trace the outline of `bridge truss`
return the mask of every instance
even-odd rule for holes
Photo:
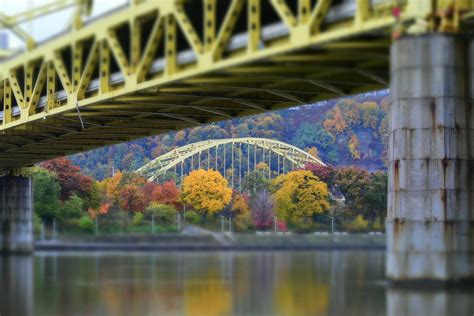
[[[162,179],[171,171],[175,180],[180,179],[180,184],[185,173],[201,168],[218,170],[229,179],[232,187],[238,187],[241,191],[243,175],[257,169],[261,161],[269,168],[261,171],[269,178],[273,176],[272,167],[277,175],[292,169],[304,167],[308,163],[325,165],[321,160],[294,146],[280,141],[269,139],[247,137],[249,138],[236,138],[208,140],[190,144],[173,150],[156,158],[136,171],[151,181]]]
[[[396,0],[261,0],[143,1],[133,0],[131,4],[82,26],[78,24],[73,30],[0,64],[0,170],[31,165],[39,161],[151,135],[270,110],[311,103],[347,95],[386,88],[389,80],[388,52],[392,36],[405,32],[457,31],[473,17],[474,5],[471,0],[444,1]]]

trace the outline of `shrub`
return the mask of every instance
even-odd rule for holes
[[[185,221],[190,224],[198,224],[200,222],[200,218],[198,214],[194,211],[187,211],[185,214]]]
[[[133,222],[132,222],[134,226],[139,226],[143,221],[143,219],[144,215],[142,213],[138,212],[136,212],[133,217]]]
[[[378,218],[373,222],[372,227],[372,229],[376,231],[382,231],[384,229],[384,225],[381,219],[379,218]]]
[[[101,215],[99,225],[101,231],[107,231],[126,230],[132,223],[133,219],[128,212],[113,209],[104,215]]]
[[[363,218],[362,215],[357,215],[355,219],[351,222],[347,224],[347,228],[352,231],[355,231],[366,230],[368,226],[368,221]]]
[[[286,232],[287,230],[287,226],[285,222],[283,221],[277,221],[277,228],[279,232]]]
[[[81,229],[85,231],[92,232],[95,230],[95,224],[93,220],[88,216],[85,216],[81,217],[78,224]]]
[[[248,230],[252,228],[253,220],[251,215],[249,214],[251,213],[246,213],[238,215],[234,218],[235,227],[236,231],[243,232]]]
[[[152,203],[146,210],[146,214],[149,216],[154,216],[156,222],[161,225],[170,225],[174,223],[176,216],[176,210],[173,206],[164,204],[156,203]]]

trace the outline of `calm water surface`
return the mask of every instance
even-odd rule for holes
[[[316,252],[236,252],[114,253],[39,253],[32,257],[0,257],[0,316],[44,315],[290,315],[474,315],[474,292],[465,290],[435,291],[404,291],[387,288],[384,278],[384,251],[322,251]]]

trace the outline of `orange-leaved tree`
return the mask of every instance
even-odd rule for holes
[[[118,203],[121,187],[122,174],[121,172],[117,172],[112,177],[104,179],[99,185],[107,200],[111,203]]]
[[[231,201],[232,191],[228,186],[228,182],[218,171],[210,170],[204,170],[200,169],[191,172],[189,175],[184,178],[182,198],[183,202],[193,207],[195,211],[201,213],[203,220],[207,214],[212,214],[220,211]]]
[[[249,195],[245,193],[239,194],[240,193],[235,193],[233,199],[233,201],[231,209],[235,216],[247,214],[249,214],[250,210],[249,203]]]
[[[131,212],[143,212],[147,205],[147,199],[145,195],[139,186],[132,184],[125,184],[120,191],[119,200],[119,205],[123,210]]]
[[[234,195],[231,210],[234,216],[234,220],[235,226],[237,231],[245,231],[249,229],[253,222],[252,217],[250,211],[249,200],[250,198],[248,194],[244,193],[240,194],[235,192]]]
[[[313,214],[321,213],[329,208],[328,197],[329,193],[326,183],[321,181],[309,171],[305,170],[297,170],[286,174],[282,174],[272,181],[272,190],[274,193],[276,204],[277,215],[279,219],[283,219],[288,222],[294,225],[303,225],[307,224]]]

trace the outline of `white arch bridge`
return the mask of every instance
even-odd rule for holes
[[[256,169],[259,163],[264,162],[268,167],[266,176],[271,178],[275,171],[277,175],[291,169],[304,167],[306,163],[313,163],[325,165],[321,160],[294,146],[283,142],[271,139],[246,137],[247,138],[232,138],[201,141],[177,148],[164,154],[149,162],[136,171],[152,181],[165,177],[168,173],[174,171],[175,180],[178,174],[181,181],[184,174],[196,169],[204,168],[217,170],[229,178],[231,186],[241,189],[243,173],[248,173]],[[234,182],[238,180],[238,185]]]

